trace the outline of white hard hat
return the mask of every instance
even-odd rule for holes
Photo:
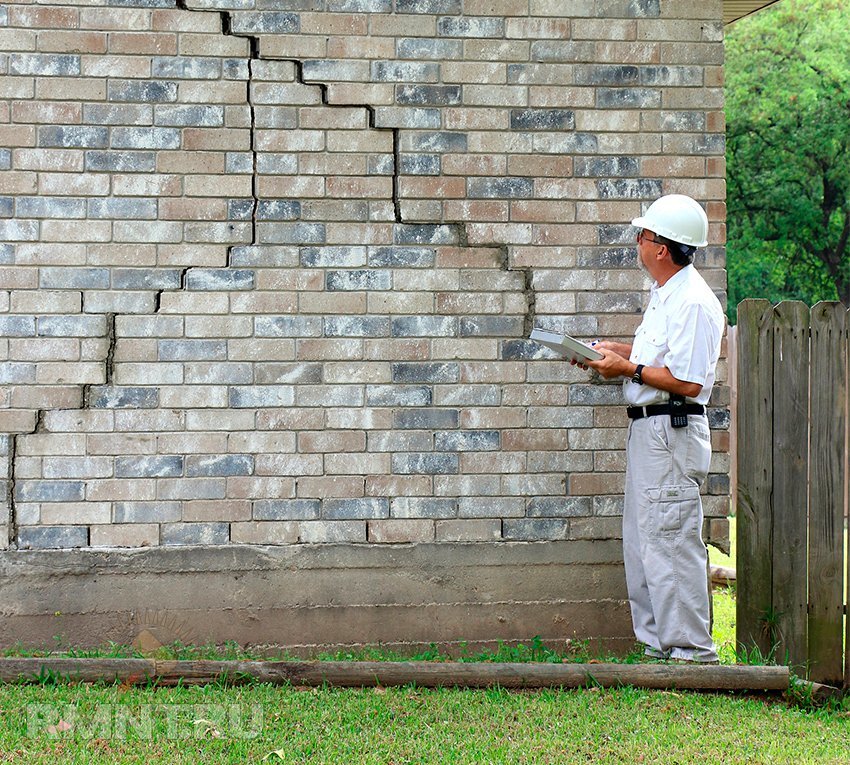
[[[656,234],[676,242],[695,247],[701,247],[707,245],[708,220],[705,212],[697,201],[686,195],[670,194],[661,197],[651,204],[644,215],[632,220],[632,225],[643,229],[647,229]]]

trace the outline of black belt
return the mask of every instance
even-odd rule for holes
[[[639,406],[629,406],[626,411],[628,418],[634,420],[646,417],[660,415],[668,415],[672,414],[672,408],[670,404],[658,404],[641,407]],[[676,414],[695,415],[701,415],[705,414],[705,406],[693,403],[689,403],[676,408]]]

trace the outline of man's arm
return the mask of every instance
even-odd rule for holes
[[[644,383],[659,390],[692,398],[697,396],[703,388],[699,383],[684,381],[674,377],[667,367],[652,367],[644,366],[642,377]],[[619,376],[630,377],[635,373],[637,365],[615,351],[609,346],[614,345],[620,345],[627,348],[631,351],[631,347],[624,344],[617,344],[605,342],[593,346],[605,355],[603,359],[596,361],[587,361],[587,366],[599,372],[604,378],[609,379]]]

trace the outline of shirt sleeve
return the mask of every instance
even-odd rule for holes
[[[664,359],[665,365],[676,378],[683,381],[697,383],[703,387],[706,383],[710,369],[719,354],[720,333],[715,329],[715,323],[705,307],[696,302],[682,307],[670,321],[668,339],[668,349]]]

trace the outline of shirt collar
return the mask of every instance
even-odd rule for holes
[[[693,266],[690,264],[681,269],[665,282],[664,286],[659,286],[656,280],[651,288],[651,294],[657,297],[661,302],[665,302],[668,297],[675,292],[677,288],[688,280]]]

